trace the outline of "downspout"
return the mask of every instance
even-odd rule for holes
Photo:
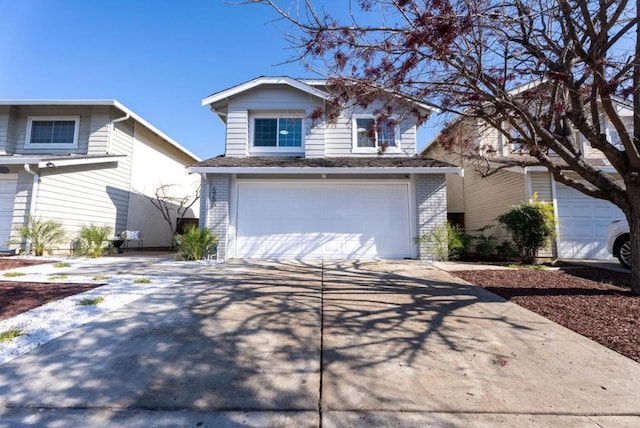
[[[38,190],[38,186],[40,178],[38,173],[32,170],[31,169],[28,163],[25,163],[23,167],[25,171],[33,177],[32,182],[32,188],[31,193],[30,204],[28,213],[30,217],[35,217],[36,201],[36,197]],[[27,238],[26,242],[27,250],[31,247],[32,243],[30,239]]]
[[[112,139],[112,135],[115,125],[115,123],[123,121],[130,119],[130,114],[126,112],[125,116],[111,120],[109,123],[109,137],[107,142],[106,153],[110,154],[111,143]]]
[[[40,178],[38,173],[34,171],[30,168],[29,164],[25,163],[24,166],[24,170],[28,173],[33,176],[32,183],[32,190],[30,203],[29,210],[29,215],[35,216],[36,202],[36,197],[38,189],[38,186]]]
[[[113,119],[109,122],[108,137],[106,149],[106,154],[111,154],[111,148],[112,144],[113,132],[115,128],[115,123],[125,121],[131,118],[129,113],[125,113],[125,115],[121,117]],[[125,230],[129,228],[129,223],[131,208],[130,204],[131,200],[131,168],[129,169],[128,178],[129,186],[127,190],[127,206],[126,219]],[[116,219],[114,222],[114,230],[115,234],[121,233],[115,230],[118,227]],[[131,146],[131,155],[133,151],[133,147],[135,140],[135,127],[134,130],[134,140]],[[118,163],[118,168],[120,168],[120,163]]]

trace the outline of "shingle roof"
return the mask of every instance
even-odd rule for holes
[[[412,157],[387,157],[383,156],[373,157],[344,157],[322,158],[287,157],[264,157],[260,156],[246,157],[228,157],[221,155],[216,157],[204,160],[194,165],[196,167],[243,168],[270,167],[285,168],[289,167],[298,168],[302,167],[315,168],[436,168],[451,168],[455,165],[433,159],[418,156]]]

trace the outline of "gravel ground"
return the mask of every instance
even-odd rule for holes
[[[451,273],[545,317],[640,363],[640,295],[635,297],[629,290],[630,274],[610,271],[594,268],[568,268],[562,271],[522,269],[455,271]]]
[[[106,279],[95,280],[92,276],[70,275],[65,278],[65,272],[102,263],[102,259],[91,259],[71,258],[65,261],[69,263],[70,267],[55,267],[53,263],[42,264],[11,268],[10,272],[22,272],[26,275],[14,277],[1,276],[0,288],[14,287],[21,284],[23,289],[32,290],[31,299],[37,299],[38,287],[59,290],[56,300],[52,300],[43,305],[0,321],[0,333],[15,329],[22,330],[26,334],[6,342],[0,342],[0,365],[107,313],[123,306],[163,287],[174,286],[182,277],[172,276],[144,275],[151,283],[134,283],[143,276],[133,275],[116,275]],[[104,297],[104,301],[96,305],[82,306],[77,303],[83,300]],[[1,300],[2,304],[1,312],[11,305],[17,306],[20,302]],[[66,292],[75,285],[79,293],[68,296]],[[9,259],[1,258],[0,266],[8,266]],[[21,264],[18,260],[26,260],[28,264],[30,259],[14,258],[11,262]],[[49,300],[57,293],[49,292]],[[88,287],[92,288],[82,292]]]

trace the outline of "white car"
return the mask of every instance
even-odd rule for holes
[[[613,256],[617,257],[621,265],[629,269],[631,264],[631,249],[629,229],[629,225],[625,219],[616,219],[608,226],[607,233],[607,249]]]

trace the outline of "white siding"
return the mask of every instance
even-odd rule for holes
[[[533,197],[533,193],[538,193],[538,201],[553,203],[553,194],[550,174],[547,172],[535,172],[529,174],[530,188],[531,186],[529,198]],[[538,257],[554,257],[557,253],[557,248],[555,240],[553,240],[552,245],[539,251]]]
[[[468,234],[475,234],[475,231],[487,225],[498,225],[496,217],[509,210],[512,206],[528,200],[525,183],[525,175],[506,171],[501,171],[484,179],[470,168],[465,171],[464,183],[465,205],[465,229]],[[501,226],[484,233],[495,235],[498,243],[510,237]]]
[[[250,155],[251,143],[249,139],[249,131],[251,114],[271,112],[292,113],[300,114],[304,117],[309,116],[316,106],[323,107],[323,100],[285,85],[268,85],[251,90],[233,97],[229,102],[228,109],[226,139],[226,156],[239,157]],[[305,155],[311,157],[323,156],[324,135],[321,122],[314,124],[308,119],[303,120],[305,139]],[[283,152],[274,152],[274,155],[283,155]],[[260,153],[260,155],[268,155],[268,153]]]
[[[4,155],[11,152],[7,152],[8,138],[9,120],[10,114],[10,107],[6,106],[0,106],[0,155]]]
[[[337,123],[327,125],[325,133],[325,152],[327,157],[334,157],[357,156],[368,157],[375,156],[375,153],[353,153],[353,133],[352,128],[354,121],[353,119],[354,115],[368,114],[374,111],[379,105],[373,105],[366,111],[361,109],[345,110],[336,122]],[[400,153],[393,153],[391,149],[385,154],[389,156],[413,156],[416,152],[416,117],[409,113],[398,112],[402,117],[399,126],[400,142],[399,140]]]
[[[101,107],[97,106],[92,108],[92,114],[90,122],[88,141],[88,154],[103,154],[107,153],[116,154],[111,151],[108,144],[109,138],[109,130],[111,118],[109,111],[109,107]]]
[[[11,241],[20,242],[19,230],[24,223],[24,218],[29,212],[29,208],[31,203],[33,183],[33,179],[31,175],[22,170],[18,172],[18,179],[16,193],[14,200],[13,211],[13,215],[11,237]],[[12,245],[11,248],[16,247]]]
[[[36,215],[44,219],[56,219],[62,221],[70,241],[77,236],[82,225],[96,224],[110,226],[115,232],[117,220],[126,219],[126,190],[122,188],[123,183],[117,179],[115,172],[117,166],[113,163],[109,169],[103,165],[91,165],[53,170],[43,170],[38,188]]]
[[[248,125],[249,127],[248,111],[244,110],[235,110],[229,109],[226,127],[226,155],[232,157],[244,157],[248,155]]]
[[[92,111],[91,107],[83,106],[20,106],[14,107],[16,114],[15,120],[12,120],[16,128],[14,138],[16,143],[15,154],[43,154],[43,148],[35,148],[25,147],[25,142],[29,116],[80,116],[78,139],[78,148],[52,148],[46,149],[46,154],[86,154],[88,150],[88,142],[90,133],[92,116]]]
[[[158,209],[150,203],[150,198],[154,196],[158,188],[163,185],[171,185],[169,196],[180,199],[186,195],[194,196],[199,186],[201,178],[198,174],[187,175],[185,167],[193,162],[175,149],[171,149],[164,145],[159,137],[140,125],[135,126],[135,141],[132,154],[131,187],[127,229],[143,231],[144,237],[144,245],[148,247],[167,247],[171,245],[172,237],[170,227]],[[198,202],[195,202],[184,218],[197,218]],[[173,219],[175,227],[175,216]]]

